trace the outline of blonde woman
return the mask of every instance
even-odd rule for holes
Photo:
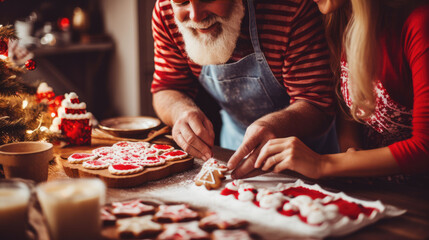
[[[428,172],[429,168],[429,7],[428,1],[392,0],[314,0],[325,17],[326,31],[332,54],[332,66],[338,77],[340,101],[344,103],[343,111],[351,118],[340,125],[340,145],[345,152],[337,154],[320,155],[312,151],[298,139],[294,137],[270,140],[262,149],[253,167],[268,171],[278,172],[289,169],[312,178],[318,178],[330,176],[376,176],[403,173],[415,173]],[[233,178],[242,178],[253,169],[237,168],[233,174]]]

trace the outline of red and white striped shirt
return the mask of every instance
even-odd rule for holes
[[[274,75],[286,88],[292,103],[297,100],[306,100],[332,113],[335,98],[333,78],[329,65],[329,52],[324,37],[324,31],[321,16],[314,2],[310,0],[255,0],[255,9],[257,26],[261,48]],[[191,96],[195,96],[197,90],[198,78],[202,67],[194,63],[189,59],[185,51],[183,39],[176,25],[170,0],[158,0],[155,5],[152,22],[155,54],[155,70],[151,89],[153,93],[168,89],[175,89],[186,93]],[[248,27],[248,15],[246,9],[246,15],[242,22],[241,31],[236,48],[229,62],[235,62],[253,52]]]

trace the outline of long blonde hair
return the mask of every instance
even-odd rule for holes
[[[347,60],[349,68],[349,91],[352,101],[350,113],[355,120],[360,121],[370,116],[375,111],[375,96],[374,89],[375,81],[379,75],[380,64],[381,48],[379,39],[380,33],[385,32],[388,27],[389,23],[394,27],[400,27],[391,21],[393,16],[397,15],[393,12],[405,14],[410,10],[414,8],[419,2],[425,2],[420,0],[350,0],[350,2],[346,1],[346,4],[336,11],[325,16],[325,26],[327,39],[331,52],[331,66],[337,78],[337,85],[341,84],[339,80],[340,72],[340,63],[341,57],[345,56]],[[337,95],[340,95],[339,90],[337,86]],[[401,21],[399,18],[393,21]]]

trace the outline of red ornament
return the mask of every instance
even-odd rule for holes
[[[4,38],[0,39],[0,55],[8,56],[8,39],[2,39]]]
[[[72,145],[90,145],[91,143],[91,127],[89,124],[89,119],[63,119],[61,123],[61,131],[63,136],[65,137],[67,142]]]
[[[26,61],[25,66],[27,70],[34,70],[36,67],[36,62],[32,59],[30,59]]]

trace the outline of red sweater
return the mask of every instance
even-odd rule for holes
[[[389,72],[395,73],[400,69],[408,69],[409,75],[408,79],[399,75],[394,76],[397,81],[385,85],[392,97],[396,97],[397,101],[406,105],[413,106],[412,137],[406,140],[395,143],[389,146],[391,151],[401,168],[406,172],[420,172],[429,170],[429,23],[429,4],[414,10],[406,20],[401,33],[401,48],[396,48],[402,51],[399,56],[404,56],[405,62],[398,59],[391,61],[393,71],[386,71],[386,78],[391,77]],[[389,61],[389,56],[384,55],[384,62]],[[410,94],[405,90],[412,88],[412,93]]]
[[[388,37],[382,37],[382,69],[380,81],[387,91],[389,96],[398,103],[412,110],[412,125],[411,137],[407,139],[393,143],[389,147],[397,162],[403,171],[407,173],[415,173],[429,171],[429,23],[429,5],[418,7],[408,16],[397,34],[390,32],[384,35]]]

